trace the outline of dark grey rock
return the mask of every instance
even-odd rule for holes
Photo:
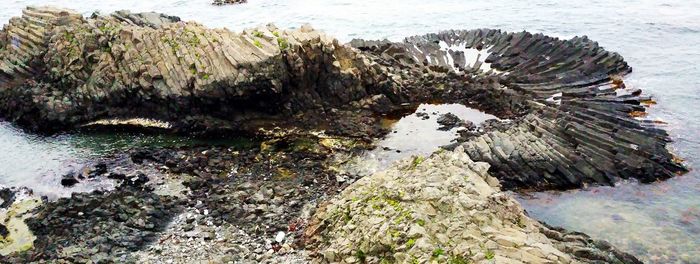
[[[74,174],[73,173],[69,173],[69,174],[64,175],[61,180],[61,185],[63,185],[65,187],[71,187],[80,182],[76,179]]]

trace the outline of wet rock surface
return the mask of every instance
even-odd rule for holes
[[[451,113],[447,113],[440,116],[437,121],[440,126],[439,130],[450,130],[454,128],[461,127],[463,127],[468,130],[474,130],[477,128],[476,127],[472,122],[463,120]]]
[[[202,146],[160,149],[139,149],[103,158],[83,171],[88,175],[97,170],[102,180],[114,180],[118,184],[114,190],[75,194],[71,197],[49,202],[38,208],[26,222],[32,232],[37,238],[32,247],[10,255],[5,260],[12,262],[53,261],[72,263],[96,262],[115,263],[163,263],[168,260],[174,263],[188,263],[195,261],[266,263],[306,263],[302,233],[318,202],[336,194],[343,185],[336,180],[334,171],[328,166],[328,156],[337,151],[357,151],[367,144],[351,139],[328,138],[322,135],[286,135],[243,148]]]

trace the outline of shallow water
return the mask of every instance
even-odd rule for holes
[[[171,135],[152,135],[130,132],[109,133],[97,132],[88,132],[51,136],[39,136],[25,133],[6,122],[0,122],[0,186],[23,186],[30,187],[36,194],[45,195],[51,198],[68,196],[73,192],[80,192],[103,188],[108,189],[112,187],[112,181],[89,180],[83,181],[70,188],[65,188],[59,184],[62,176],[69,172],[79,170],[90,160],[105,155],[134,148],[149,146],[174,146],[208,144],[218,144],[235,146],[249,143],[245,138],[235,138],[223,140],[190,138]]]
[[[405,36],[427,33],[445,29],[499,28],[511,31],[527,30],[567,38],[576,35],[587,35],[609,50],[620,52],[635,70],[626,80],[626,85],[637,87],[655,96],[660,105],[653,106],[651,116],[669,122],[667,128],[676,142],[672,145],[679,155],[687,159],[690,166],[696,168],[700,166],[700,73],[700,22],[700,1],[672,0],[629,0],[613,1],[591,0],[543,0],[523,1],[505,0],[443,1],[395,0],[379,1],[315,0],[249,0],[248,5],[216,7],[208,5],[209,0],[152,1],[114,0],[91,1],[85,0],[62,1],[56,0],[5,0],[0,11],[0,23],[4,23],[12,16],[19,15],[25,5],[58,5],[73,8],[90,15],[96,8],[106,12],[121,9],[130,9],[134,11],[158,11],[180,16],[186,20],[196,20],[208,26],[229,28],[233,30],[273,22],[281,27],[295,27],[308,22],[345,41],[355,38],[387,38],[398,41]],[[695,250],[700,247],[697,213],[700,203],[700,174],[695,170],[684,176],[653,185],[623,184],[615,188],[593,188],[588,190],[559,194],[543,193],[522,202],[533,216],[556,225],[586,232],[594,237],[608,240],[649,262],[663,263],[674,262],[700,263],[700,255]],[[101,143],[92,148],[69,143],[73,137],[43,138],[25,135],[4,124],[0,128],[0,181],[9,177],[19,179],[42,178],[45,173],[101,150],[100,145],[109,139],[84,137],[85,144]]]
[[[483,122],[490,119],[497,119],[497,117],[459,104],[422,104],[417,107],[416,112],[397,118],[387,118],[382,121],[382,125],[391,130],[386,137],[376,142],[377,147],[371,151],[366,152],[361,156],[356,157],[357,162],[353,162],[345,169],[356,175],[366,176],[384,169],[388,168],[390,164],[401,159],[413,156],[427,156],[436,150],[440,146],[451,144],[458,136],[457,131],[465,128],[457,127],[447,130],[439,130],[438,118],[443,114],[451,113],[463,120],[470,121],[478,127]]]

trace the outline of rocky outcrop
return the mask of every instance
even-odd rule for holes
[[[124,118],[148,118],[174,123],[174,127],[208,127],[227,126],[234,129],[245,126],[252,119],[279,119],[307,109],[321,109],[325,106],[340,106],[379,93],[377,89],[383,78],[361,54],[318,31],[306,26],[296,30],[283,30],[270,26],[234,33],[227,30],[206,28],[194,22],[178,22],[174,17],[118,13],[108,16],[95,16],[84,18],[70,11],[47,8],[29,8],[4,29],[3,48],[1,52],[0,107],[6,116],[28,127],[43,130],[66,129],[101,119]],[[215,124],[201,124],[210,121]]]
[[[619,54],[606,51],[585,37],[561,40],[539,34],[502,32],[497,30],[450,31],[408,38],[402,42],[353,40],[352,48],[307,26],[297,30],[281,30],[271,26],[235,33],[220,29],[208,29],[194,22],[179,22],[177,18],[152,13],[134,14],[123,11],[107,16],[82,17],[70,11],[48,8],[27,8],[21,17],[13,18],[2,32],[0,56],[0,109],[5,116],[28,127],[43,130],[64,129],[82,125],[120,123],[113,120],[151,120],[169,129],[190,131],[207,130],[255,131],[262,126],[293,126],[312,123],[317,127],[342,128],[346,133],[367,134],[370,129],[327,123],[339,120],[338,108],[353,113],[344,116],[370,116],[395,110],[404,104],[439,100],[466,104],[499,116],[517,120],[510,128],[463,140],[472,160],[490,162],[492,173],[501,180],[506,188],[575,188],[589,183],[612,184],[622,178],[637,178],[645,182],[668,178],[686,170],[665,148],[670,139],[665,131],[656,127],[655,121],[643,120],[645,105],[654,102],[639,90],[626,87],[619,76],[632,71]]]
[[[5,115],[21,124],[43,130],[68,128],[86,124],[119,123],[105,120],[147,119],[171,129],[256,131],[258,127],[274,122],[274,126],[334,122],[338,107],[352,112],[361,107],[370,112],[389,112],[402,104],[439,100],[467,104],[502,117],[518,120],[510,128],[465,140],[465,148],[473,160],[492,163],[491,171],[508,188],[574,188],[588,183],[611,184],[622,178],[634,177],[646,182],[670,177],[685,170],[665,148],[669,138],[664,130],[656,128],[654,122],[640,119],[645,113],[644,103],[654,102],[637,89],[625,88],[620,79],[610,79],[632,70],[618,54],[606,51],[585,37],[562,40],[537,34],[503,32],[496,30],[451,31],[408,38],[400,43],[355,40],[351,43],[363,53],[306,26],[296,30],[281,30],[271,26],[234,33],[226,30],[209,29],[192,22],[182,23],[176,18],[155,14],[133,14],[123,11],[107,16],[82,17],[69,11],[47,8],[27,8],[22,17],[13,19],[3,31],[0,88],[0,108]],[[325,124],[330,128],[345,127]]]
[[[520,188],[546,189],[579,187],[589,183],[610,185],[621,179],[636,178],[646,183],[687,171],[666,148],[669,138],[666,132],[656,126],[656,121],[644,120],[646,106],[653,103],[652,97],[643,95],[639,89],[627,88],[619,76],[632,71],[619,54],[606,51],[585,37],[561,40],[539,34],[502,32],[497,30],[471,30],[467,31],[451,31],[408,38],[402,43],[354,40],[352,45],[368,52],[374,60],[385,66],[415,94],[430,92],[429,98],[473,105],[502,117],[516,119],[512,126],[463,140],[464,148],[473,160],[487,162],[492,165],[490,171],[507,189]],[[409,78],[422,73],[424,77],[416,81]]]
[[[32,191],[26,187],[18,188],[6,188],[2,187],[0,190],[0,198],[3,202],[0,205],[0,262],[7,262],[2,256],[6,255],[12,252],[25,252],[31,249],[36,238],[31,232],[25,221],[34,216],[33,210],[42,205],[42,199],[33,195]]]
[[[107,259],[122,259],[132,251],[154,241],[158,232],[163,230],[173,216],[179,212],[176,201],[169,197],[161,197],[149,192],[137,192],[127,187],[111,193],[101,194],[77,194],[70,198],[63,198],[40,209],[34,217],[28,221],[28,225],[38,239],[34,242],[35,252],[42,252],[45,256],[31,256],[27,259],[60,259],[70,262],[80,262],[90,259],[96,262]],[[81,221],[80,218],[91,218],[91,221]]]
[[[641,263],[633,257],[618,251],[603,242],[597,242],[582,234],[553,229],[527,217],[517,201],[500,191],[498,180],[488,174],[488,164],[483,162],[473,162],[460,146],[455,152],[445,151],[437,153],[426,159],[418,157],[401,161],[388,170],[361,179],[347,188],[335,198],[320,207],[306,231],[308,248],[316,251],[319,262],[328,263],[489,263],[570,263],[584,262],[627,263]]]
[[[539,34],[532,34],[527,32],[511,33],[489,29],[477,30],[453,30],[419,36],[408,37],[402,42],[352,40],[350,45],[375,54],[388,65],[402,65],[406,67],[418,67],[438,72],[449,71],[460,74],[484,74],[497,76],[510,86],[516,86],[543,99],[564,89],[572,87],[583,87],[604,83],[610,80],[611,75],[622,75],[632,70],[619,54],[606,51],[597,44],[586,37],[576,37],[569,40],[562,40]]]

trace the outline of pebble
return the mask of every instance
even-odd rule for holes
[[[284,241],[285,237],[285,233],[283,231],[279,231],[281,232],[278,232],[275,238],[275,241],[279,243],[282,243]]]

